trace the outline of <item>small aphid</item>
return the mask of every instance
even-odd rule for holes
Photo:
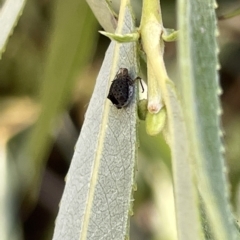
[[[141,79],[138,77],[134,80],[132,80],[128,73],[128,69],[124,68],[120,68],[112,82],[107,98],[119,109],[128,105],[132,99],[134,90],[134,84],[137,79]],[[142,84],[141,82],[142,90],[143,88]]]

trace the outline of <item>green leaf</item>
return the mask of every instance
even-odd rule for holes
[[[138,32],[131,33],[122,35],[123,34],[114,34],[102,31],[99,31],[99,33],[108,37],[112,40],[114,40],[120,43],[134,42],[138,41],[139,37],[140,37]]]
[[[178,31],[176,31],[173,29],[164,28],[163,31],[162,37],[164,41],[169,42],[176,41],[178,38]]]
[[[115,18],[115,14],[110,7],[107,1],[105,0],[97,0],[99,1],[91,0],[86,0],[91,9],[101,26],[103,27],[105,31],[112,33],[114,33],[117,26],[117,19]]]
[[[207,0],[195,1],[179,0],[178,9],[178,26],[179,30],[178,58],[180,69],[180,81],[179,85],[184,105],[184,114],[187,125],[188,143],[191,150],[191,159],[196,177],[196,184],[205,207],[207,218],[215,239],[221,240],[232,239],[238,239],[236,230],[230,207],[229,201],[228,184],[226,180],[223,153],[223,148],[221,139],[220,118],[221,108],[219,102],[219,96],[220,90],[217,69],[218,62],[217,55],[218,50],[216,40],[217,33],[215,11],[215,2]]]
[[[12,33],[14,28],[16,25],[18,20],[22,13],[26,1],[24,0],[6,0],[0,10],[0,59],[4,51],[9,37]]]
[[[138,67],[136,55],[137,52],[136,43],[129,43],[121,44],[112,42],[106,53],[105,58],[97,79],[95,88],[90,102],[76,147],[69,172],[57,220],[53,239],[112,239],[124,239],[128,237],[129,217],[132,210],[133,199],[132,192],[135,185],[135,181],[134,176],[136,152],[138,147],[136,134],[137,122],[137,109],[136,96],[127,108],[117,109],[107,98],[110,85],[120,67],[127,67],[132,78],[137,77]],[[117,33],[125,34],[134,31],[134,24],[128,1],[122,1],[119,23]]]

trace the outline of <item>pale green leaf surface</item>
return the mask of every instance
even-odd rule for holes
[[[99,1],[93,0],[86,0],[88,4],[92,10],[95,16],[102,27],[103,27],[105,31],[109,32],[114,33],[117,26],[117,20],[116,20],[113,12],[109,7],[108,2],[107,4],[106,0],[97,0]]]
[[[13,205],[9,204],[12,202],[13,191],[13,187],[12,182],[14,181],[12,180],[16,178],[16,172],[14,172],[15,175],[10,176],[9,172],[13,173],[10,168],[9,166],[11,166],[11,161],[10,164],[7,158],[6,147],[1,142],[0,147],[0,174],[1,178],[0,187],[0,220],[0,226],[1,240],[6,240],[11,239],[16,240],[22,238],[20,229],[17,225],[13,219],[12,215],[13,209]]]
[[[6,0],[0,10],[0,58],[5,49],[7,42],[7,41],[9,37],[12,33],[15,26],[16,25],[19,18],[22,13],[26,1],[24,0]]]
[[[112,42],[107,52],[101,69],[99,73],[93,94],[85,116],[85,119],[72,161],[67,177],[66,185],[60,207],[53,239],[62,240],[86,239],[97,240],[102,239],[111,240],[124,239],[128,235],[129,215],[133,201],[132,192],[134,181],[134,171],[137,145],[136,132],[137,111],[136,110],[136,96],[127,108],[118,109],[106,98],[108,93],[111,82],[114,78],[116,73],[120,67],[127,67],[132,78],[136,77],[138,70],[136,56],[136,43],[131,43],[121,44]],[[126,16],[119,20],[118,33],[124,34],[132,31],[134,26],[131,14],[128,8],[125,8]]]
[[[192,163],[194,167],[197,180],[197,185],[206,208],[208,218],[214,234],[217,240],[237,239],[237,235],[229,205],[228,198],[228,190],[225,175],[225,171],[220,134],[220,107],[218,93],[220,93],[217,70],[217,52],[216,35],[217,31],[214,7],[216,3],[212,0],[204,0],[192,1],[180,0],[178,6],[179,38],[179,61],[181,77],[180,82],[181,93],[184,104],[184,113],[187,125],[189,145],[190,145]]]
[[[175,90],[173,83],[167,80],[165,90],[167,94],[166,100],[168,124],[168,131],[165,131],[165,136],[171,148],[172,162],[174,189],[175,203],[177,223],[178,235],[178,240],[191,240],[193,239],[198,240],[202,239],[201,228],[199,216],[197,196],[196,189],[194,189],[194,180],[189,159],[189,146],[187,142],[186,128],[181,107],[177,96]]]

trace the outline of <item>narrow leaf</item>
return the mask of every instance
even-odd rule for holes
[[[237,233],[230,208],[228,197],[228,189],[226,180],[222,146],[220,135],[220,115],[221,109],[218,94],[220,91],[217,69],[218,62],[217,55],[216,33],[217,33],[215,12],[214,8],[216,4],[213,0],[201,0],[195,1],[179,0],[178,9],[179,37],[179,63],[181,76],[179,80],[182,84],[179,84],[184,104],[184,112],[188,133],[188,142],[190,146],[192,164],[195,168],[195,172],[197,181],[197,185],[206,210],[206,214],[215,239],[221,240],[232,239],[237,239]]]
[[[133,200],[132,194],[134,183],[134,171],[137,145],[136,132],[136,122],[137,116],[136,105],[136,96],[127,108],[117,109],[107,98],[109,87],[117,72],[120,67],[127,67],[132,78],[136,77],[137,72],[136,47],[136,43],[129,43],[121,44],[112,42],[106,54],[102,67],[98,76],[95,88],[86,114],[85,119],[72,161],[67,180],[57,220],[53,239],[61,240],[74,239],[124,239],[128,236],[129,216]],[[134,30],[134,24],[130,9],[128,5],[128,1],[122,1],[119,23],[117,33],[125,34]]]
[[[15,26],[16,25],[19,18],[22,13],[26,1],[24,0],[6,0],[0,10],[0,57],[1,59],[1,56],[4,51],[9,37],[12,33]]]
[[[115,18],[114,13],[109,6],[109,5],[106,0],[97,0],[99,1],[91,0],[86,0],[87,2],[94,14],[100,24],[104,29],[105,31],[109,32],[114,33],[117,26],[117,21]]]

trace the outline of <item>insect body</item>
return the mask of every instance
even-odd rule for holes
[[[128,74],[128,69],[124,68],[120,68],[115,77],[111,85],[107,98],[119,109],[128,105],[132,99],[134,90],[134,85],[136,78],[134,81]]]

